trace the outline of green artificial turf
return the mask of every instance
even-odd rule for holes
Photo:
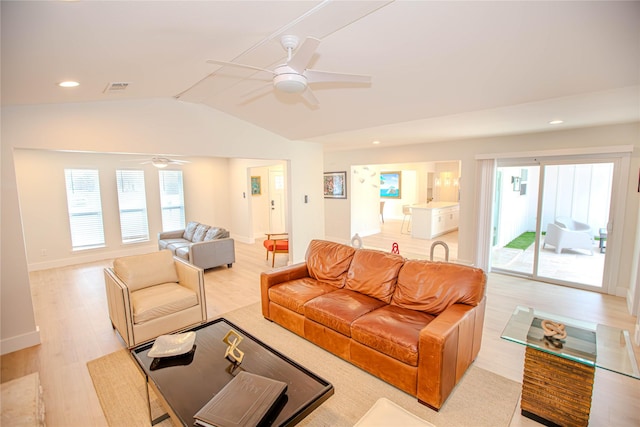
[[[517,249],[526,250],[530,245],[534,243],[535,239],[535,232],[524,232],[519,236],[514,239],[505,246],[507,248],[513,248]]]

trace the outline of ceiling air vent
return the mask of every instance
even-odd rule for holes
[[[107,86],[104,91],[104,93],[117,93],[122,92],[127,89],[130,83],[128,82],[112,82],[107,85]]]

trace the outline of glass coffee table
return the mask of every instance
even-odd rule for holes
[[[596,367],[638,379],[640,375],[628,331],[599,324],[572,319],[544,312],[527,307],[518,306],[504,329],[501,338],[526,346],[521,403],[522,415],[548,426],[588,426],[595,371]],[[545,338],[545,328],[548,334],[566,332],[566,336],[561,339]]]
[[[245,371],[288,383],[286,397],[269,424],[275,426],[291,426],[295,425],[334,394],[333,386],[322,378],[278,352],[239,327],[223,318],[189,329],[197,334],[192,350],[180,357],[162,358],[149,357],[148,352],[153,347],[153,342],[142,345],[132,349],[131,354],[145,377],[147,384],[147,399],[149,406],[150,424],[155,424],[169,417],[184,426],[194,426],[194,415],[240,371]],[[229,346],[222,340],[231,329],[243,337],[237,348],[244,353],[243,361],[238,365],[225,358],[225,352]],[[150,387],[161,400],[166,413],[159,416],[154,416],[149,401],[149,391]]]

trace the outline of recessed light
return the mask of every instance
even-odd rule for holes
[[[376,141],[372,141],[372,144],[377,145],[381,143],[379,140],[374,140]]]
[[[66,88],[70,88],[79,86],[79,83],[75,81],[63,81],[58,84],[58,86]]]
[[[551,125],[555,125],[564,123],[564,121],[562,120],[553,120],[548,123]]]

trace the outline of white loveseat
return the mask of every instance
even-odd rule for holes
[[[585,223],[579,222],[567,217],[557,217],[554,223],[548,224],[546,234],[544,239],[543,250],[547,244],[555,247],[555,252],[559,254],[564,249],[582,249],[590,251],[593,254],[594,241],[590,226]]]

